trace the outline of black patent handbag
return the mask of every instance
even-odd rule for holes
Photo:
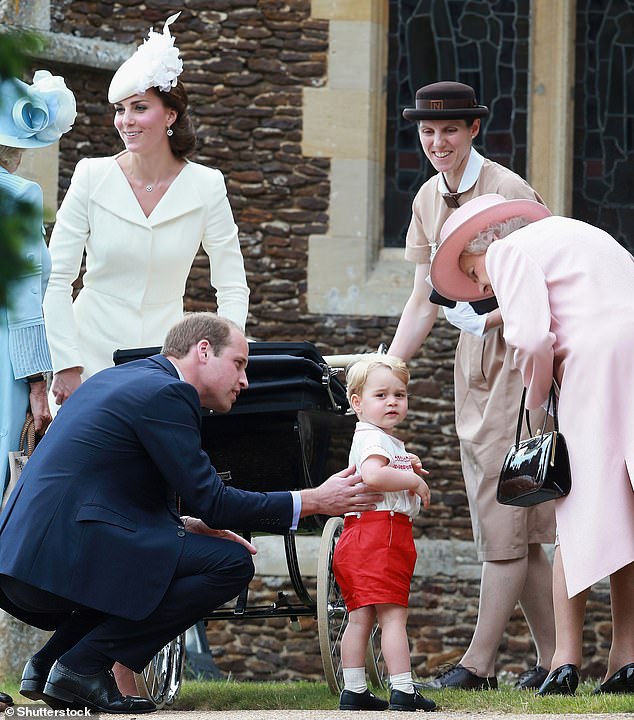
[[[557,409],[557,399],[554,387],[551,387],[546,414],[542,428],[533,437],[520,441],[525,406],[526,388],[524,388],[521,400],[515,442],[508,451],[501,470],[497,489],[497,501],[501,504],[526,507],[565,496],[571,491],[571,477],[567,447],[564,437],[559,431]],[[554,431],[545,432],[546,422],[551,406],[553,410]],[[529,432],[532,436],[528,414],[526,410],[526,421]]]

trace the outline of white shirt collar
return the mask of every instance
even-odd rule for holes
[[[481,155],[472,147],[470,153],[469,158],[461,179],[457,192],[461,193],[466,191],[473,187],[478,179],[485,158]],[[451,192],[448,188],[445,181],[444,175],[440,173],[437,191],[443,194]]]
[[[181,381],[185,381],[185,379],[181,371],[178,366],[173,363],[172,361],[167,358],[165,358],[175,369],[177,373],[179,378]]]

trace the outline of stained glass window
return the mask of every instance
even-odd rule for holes
[[[389,0],[389,39],[384,241],[386,246],[402,246],[411,214],[411,203],[417,190],[435,171],[423,154],[418,141],[416,125],[402,118],[402,109],[414,106],[416,90],[423,85],[442,80],[455,80],[474,86],[478,102],[487,105],[491,112],[475,145],[480,152],[524,176],[526,168],[527,94],[529,56],[529,20],[530,0]]]
[[[574,158],[573,189],[573,216],[600,227],[607,231],[634,253],[634,0],[577,0]]]

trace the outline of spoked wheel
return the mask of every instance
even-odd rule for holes
[[[165,705],[170,707],[177,699],[183,683],[186,648],[186,635],[184,632],[172,641],[173,650],[170,675]]]
[[[377,689],[386,689],[388,681],[388,672],[381,648],[381,631],[378,622],[374,624],[366,652],[366,667],[370,683]]]
[[[181,634],[161,649],[146,666],[141,673],[135,673],[136,684],[140,696],[145,697],[153,701],[158,709],[173,704],[179,694],[182,683],[185,652],[185,634]]]
[[[343,518],[333,517],[326,522],[322,534],[319,552],[317,575],[317,615],[320,650],[324,672],[331,694],[338,695],[343,687],[343,675],[341,659],[341,639],[348,620],[348,616],[344,601],[332,570],[332,561],[336,544],[343,529]]]

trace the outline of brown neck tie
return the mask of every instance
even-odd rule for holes
[[[462,194],[461,192],[451,192],[447,193],[442,193],[442,196],[446,204],[449,208],[454,209],[460,207],[458,200]]]

